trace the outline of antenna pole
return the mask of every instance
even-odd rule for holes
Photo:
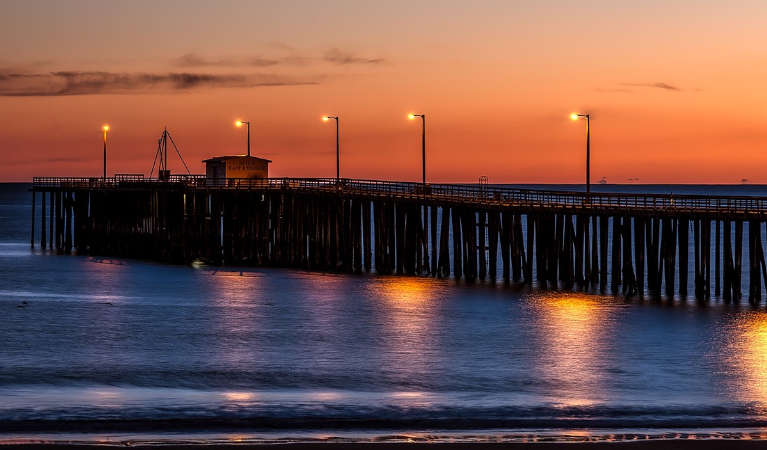
[[[168,168],[167,163],[167,128],[165,128],[163,132],[163,140],[164,160],[164,168],[167,172]]]

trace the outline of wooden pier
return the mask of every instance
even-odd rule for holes
[[[727,301],[739,301],[742,295],[744,255],[748,265],[746,277],[749,302],[759,305],[767,276],[762,235],[767,221],[767,198],[684,195],[616,194],[529,190],[482,185],[432,184],[345,179],[207,179],[203,176],[175,176],[166,181],[135,178],[34,178],[33,183],[33,212],[39,203],[39,222],[32,217],[32,244],[61,253],[141,258],[182,264],[200,260],[215,264],[289,267],[322,271],[452,277],[467,283],[522,283],[542,288],[592,290],[632,296],[673,297],[707,299],[713,295]],[[694,267],[692,280],[687,279],[691,261]],[[744,227],[748,238],[744,254]]]

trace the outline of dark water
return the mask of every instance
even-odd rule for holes
[[[165,430],[184,436],[206,432],[229,437],[344,436],[351,439],[366,436],[451,436],[604,435],[618,430],[633,435],[687,432],[760,434],[767,423],[767,313],[739,304],[624,300],[620,298],[574,293],[548,293],[483,286],[467,287],[428,278],[344,276],[284,270],[169,266],[137,261],[43,254],[29,250],[30,196],[23,185],[0,185],[0,430],[6,438],[44,436],[54,433],[88,432],[102,437]],[[620,186],[620,190],[767,195],[765,186]]]

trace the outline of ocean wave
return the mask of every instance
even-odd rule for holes
[[[175,431],[208,430],[287,430],[306,429],[339,430],[419,430],[434,429],[452,430],[509,429],[606,429],[631,428],[658,429],[704,428],[719,429],[767,427],[767,416],[759,405],[743,404],[721,405],[605,405],[566,407],[551,405],[514,405],[498,407],[476,407],[441,404],[427,406],[383,404],[351,404],[305,400],[272,402],[258,400],[251,402],[230,395],[230,402],[197,404],[195,402],[131,406],[115,398],[112,405],[92,406],[64,405],[46,408],[39,405],[0,410],[0,432],[57,432],[75,429],[86,432],[124,431],[137,432],[156,430]]]
[[[96,295],[92,294],[66,294],[49,292],[37,291],[15,290],[0,290],[0,297],[27,298],[43,298],[66,299],[79,299],[94,300],[109,301],[129,299],[131,297],[119,295],[101,294]]]
[[[605,443],[699,440],[733,441],[742,440],[767,440],[767,430],[762,428],[700,429],[659,430],[638,428],[634,429],[620,429],[600,430],[570,430],[564,429],[550,430],[528,429],[492,430],[350,430],[312,430],[244,432],[240,430],[227,432],[187,431],[168,434],[155,431],[120,433],[29,432],[5,438],[0,434],[0,444],[65,444],[69,445],[86,444],[137,446],[242,445],[327,444],[438,444],[443,443],[460,444],[567,443]]]

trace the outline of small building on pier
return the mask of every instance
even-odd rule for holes
[[[203,161],[206,165],[206,178],[211,179],[236,178],[252,179],[257,178],[268,178],[268,166],[271,160],[245,155],[237,156],[222,156],[210,158]]]

